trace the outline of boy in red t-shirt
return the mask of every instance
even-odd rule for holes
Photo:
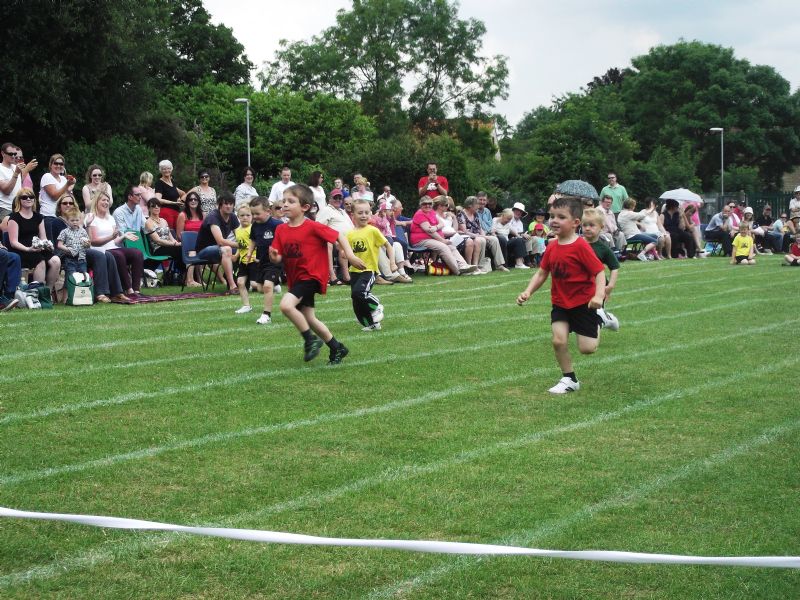
[[[593,354],[598,347],[600,318],[596,310],[602,307],[605,291],[605,277],[603,264],[599,261],[591,247],[576,231],[581,222],[582,206],[579,198],[563,197],[555,200],[550,209],[550,226],[557,239],[547,246],[539,268],[524,291],[517,297],[517,303],[522,306],[543,284],[552,273],[551,292],[552,301],[551,322],[554,352],[563,375],[560,381],[548,390],[553,394],[562,394],[578,390],[580,385],[575,375],[568,347],[569,332],[575,332],[579,351],[583,354]]]
[[[307,185],[299,184],[288,187],[283,193],[283,214],[289,221],[278,226],[269,252],[270,260],[274,263],[283,263],[287,279],[288,291],[280,302],[280,310],[296,327],[304,339],[304,360],[308,362],[317,356],[324,341],[330,348],[329,364],[339,364],[350,351],[335,339],[325,324],[316,318],[314,307],[315,294],[325,294],[328,281],[328,243],[338,242],[351,264],[362,270],[365,266],[363,261],[354,255],[345,235],[331,228],[306,218],[306,214],[314,203],[313,193]]]

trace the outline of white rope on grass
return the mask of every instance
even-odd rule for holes
[[[0,507],[0,517],[52,521],[67,522],[96,527],[144,531],[167,531],[253,542],[304,545],[376,548],[430,553],[472,555],[514,555],[624,563],[736,566],[783,568],[800,568],[800,557],[784,556],[736,556],[718,557],[645,553],[621,551],[577,551],[551,550],[487,544],[439,541],[342,538],[325,537],[270,531],[232,528],[196,527],[116,517],[22,511]]]

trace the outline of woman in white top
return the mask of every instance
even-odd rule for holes
[[[514,217],[512,209],[504,209],[499,216],[493,219],[491,231],[498,239],[503,255],[508,258],[508,262],[507,266],[510,266],[510,260],[514,258],[514,268],[525,269],[529,268],[523,263],[527,253],[525,242],[512,228],[512,221]]]
[[[257,190],[253,185],[255,174],[254,170],[249,166],[244,170],[243,183],[239,184],[236,189],[234,194],[235,202],[235,211],[243,204],[249,203],[251,199],[259,195]]]
[[[439,222],[442,227],[440,231],[440,235],[451,242],[456,248],[465,258],[466,262],[470,264],[476,264],[473,260],[477,261],[477,255],[475,251],[475,244],[474,240],[457,232],[458,222],[454,211],[455,207],[453,199],[448,196],[438,196],[434,201],[433,207]]]
[[[617,216],[617,222],[619,227],[626,239],[626,243],[637,242],[641,242],[645,244],[644,248],[637,256],[638,260],[645,261],[658,258],[652,254],[655,250],[658,239],[656,235],[647,234],[643,232],[643,228],[639,224],[645,217],[639,213],[634,212],[636,205],[636,200],[629,198],[623,202],[623,208]]]
[[[668,232],[664,228],[659,218],[658,201],[652,197],[648,197],[645,201],[646,207],[638,212],[642,217],[640,222],[642,226],[644,233],[657,236],[657,253],[663,258],[671,258],[671,238]]]
[[[57,221],[56,212],[56,206],[58,198],[67,191],[72,191],[76,180],[72,175],[65,176],[65,160],[62,154],[53,154],[49,160],[49,172],[43,175],[40,182],[39,201],[39,212],[44,219],[45,228],[48,239],[51,239],[51,230],[53,222]]]
[[[318,210],[322,209],[326,204],[326,194],[322,186],[323,178],[324,180],[323,174],[319,171],[313,171],[308,180],[308,185],[312,191]]]
[[[105,180],[105,173],[101,166],[97,164],[93,164],[87,169],[86,176],[86,184],[82,189],[82,196],[86,212],[91,212],[95,201],[100,192],[106,192],[113,203],[113,196],[111,187]]]
[[[127,296],[138,295],[143,274],[143,256],[140,250],[132,248],[126,248],[122,246],[124,239],[135,241],[139,238],[133,232],[123,233],[119,230],[116,221],[110,213],[111,199],[105,192],[101,192],[96,199],[93,211],[87,215],[86,224],[88,228],[89,236],[92,246],[107,253],[112,254],[116,263],[121,282]]]

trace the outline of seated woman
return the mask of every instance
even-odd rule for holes
[[[7,230],[9,241],[9,249],[20,256],[22,269],[33,269],[33,280],[41,282],[45,282],[47,286],[53,289],[59,275],[61,263],[60,259],[49,249],[33,245],[33,238],[37,236],[40,241],[52,244],[47,239],[44,220],[38,209],[38,204],[32,189],[23,187],[18,191],[13,203],[12,213],[8,219]]]
[[[92,273],[96,301],[100,303],[119,302],[124,303],[130,301],[123,293],[115,260],[113,256],[95,248],[87,248],[86,253],[87,266]],[[55,240],[61,231],[68,226],[63,216],[63,211],[79,205],[70,192],[64,194],[58,199],[56,207],[56,215],[59,219],[53,224],[52,233]]]
[[[165,220],[160,217],[160,202],[155,198],[151,198],[148,202],[148,218],[145,222],[144,229],[144,234],[148,236],[151,246],[151,254],[156,255],[163,255],[170,256],[174,263],[173,270],[181,272],[185,269],[182,259],[182,252],[181,243],[173,237],[171,232]]]
[[[475,251],[475,243],[473,239],[457,232],[458,223],[457,218],[450,206],[454,209],[454,202],[452,198],[448,196],[438,196],[434,201],[434,208],[439,222],[443,227],[440,232],[444,238],[451,241],[469,264],[477,264],[478,255]]]
[[[672,242],[671,253],[672,258],[678,258],[682,250],[685,257],[690,258],[695,256],[697,247],[696,246],[693,235],[685,230],[683,213],[679,209],[679,202],[669,198],[665,203],[663,211],[659,218],[662,226],[669,234]]]
[[[199,232],[201,226],[204,218],[201,207],[199,193],[192,191],[185,196],[185,201],[184,208],[179,214],[176,221],[176,237],[181,242],[184,231],[193,232]],[[201,271],[201,267],[192,267],[187,271],[186,287],[200,287],[203,285],[195,279],[200,276]],[[194,255],[194,250],[190,250],[190,255]]]
[[[697,203],[687,203],[683,208],[683,217],[684,229],[691,234],[694,240],[696,250],[695,257],[706,257],[704,249],[700,226],[700,222]],[[736,230],[732,232],[735,237],[740,220],[736,216]]]
[[[378,260],[380,273],[381,277],[388,281],[393,281],[403,283],[412,283],[413,280],[406,274],[405,267],[411,265],[406,261],[402,246],[394,240],[394,231],[390,220],[387,215],[387,209],[384,205],[380,205],[371,219],[370,224],[377,228],[386,239],[392,246],[394,259],[397,266],[397,271],[392,272],[390,266],[390,261],[384,248],[380,249]],[[381,283],[380,277],[376,283]]]
[[[427,196],[421,196],[419,204],[419,209],[413,216],[410,233],[410,241],[412,245],[424,247],[438,254],[447,265],[450,271],[455,275],[478,272],[477,266],[467,264],[452,242],[444,238],[440,233],[443,227],[438,221],[436,214],[433,210],[433,200]]]
[[[643,250],[638,254],[637,258],[641,261],[653,260],[658,258],[656,247],[658,240],[657,236],[643,232],[643,227],[642,222],[645,217],[640,213],[633,211],[636,207],[636,200],[632,198],[628,198],[623,203],[623,208],[617,216],[618,225],[626,240],[626,244],[634,242],[640,242],[644,244]]]
[[[477,212],[478,205],[476,196],[470,196],[465,199],[462,212],[458,214],[459,228],[459,233],[471,237],[478,245],[478,249],[479,255],[478,264],[487,254],[491,256],[492,264],[496,270],[504,271],[508,271],[505,265],[505,260],[501,248],[500,243],[497,237],[482,229]]]
[[[639,222],[643,228],[643,232],[657,237],[656,248],[656,254],[657,258],[667,259],[671,258],[671,238],[659,221],[658,206],[658,201],[652,197],[645,198],[645,208],[638,212],[643,218]]]
[[[137,236],[133,232],[123,233],[118,229],[116,221],[110,213],[110,199],[107,194],[101,193],[96,200],[94,211],[88,214],[86,218],[90,240],[93,247],[112,255],[116,263],[121,282],[127,296],[139,294],[143,273],[143,256],[140,250],[132,248],[126,248],[122,246],[124,238],[136,240]]]
[[[512,229],[512,222],[514,215],[512,209],[504,209],[499,216],[494,218],[492,224],[492,233],[498,238],[503,254],[508,257],[510,267],[510,261],[514,260],[514,268],[523,269],[529,268],[524,261],[528,253],[526,246],[525,240]]]

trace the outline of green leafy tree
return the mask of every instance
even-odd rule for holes
[[[282,48],[259,75],[263,87],[284,86],[296,91],[330,93],[340,97],[358,99],[366,114],[375,116],[382,132],[399,131],[403,125],[402,102],[409,104],[409,114],[417,124],[424,124],[431,118],[440,119],[453,110],[458,114],[483,115],[496,99],[506,97],[507,65],[503,56],[488,58],[480,55],[481,41],[486,27],[476,19],[464,20],[458,18],[458,4],[445,0],[354,0],[352,9],[338,11],[335,25],[308,41],[282,42]],[[414,81],[407,94],[403,86],[404,76]]]

